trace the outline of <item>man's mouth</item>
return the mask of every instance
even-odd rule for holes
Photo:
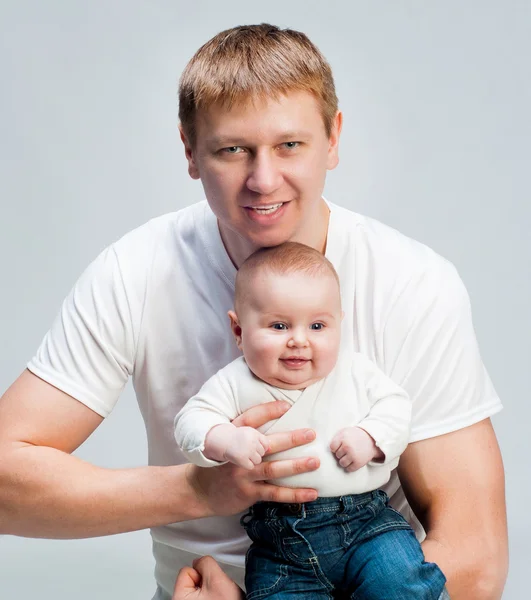
[[[261,214],[265,215],[274,213],[276,211],[281,207],[282,207],[284,203],[278,203],[276,204],[267,205],[261,206],[249,206],[245,207],[251,209],[259,214]]]

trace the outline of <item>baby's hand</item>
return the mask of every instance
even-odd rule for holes
[[[221,462],[228,461],[246,469],[250,470],[262,462],[262,457],[268,449],[268,441],[267,437],[251,427],[237,427],[231,424],[222,424],[214,427],[209,431],[206,437],[204,455],[211,460],[216,460]]]
[[[370,461],[375,458],[383,458],[383,453],[376,445],[373,438],[365,431],[359,427],[348,427],[339,431],[334,437],[330,445],[331,450],[339,461],[339,465],[344,468],[348,472],[352,472],[357,470],[364,466]]]

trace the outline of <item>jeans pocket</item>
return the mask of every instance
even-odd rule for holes
[[[304,563],[309,563],[311,558],[313,557],[313,553],[309,551],[308,543],[301,537],[294,536],[282,539],[282,550],[285,557],[288,561],[299,564]]]
[[[389,505],[386,508],[387,511],[391,511],[394,515],[395,516],[397,521],[402,522],[408,525],[409,526],[408,522],[405,518],[400,512]]]
[[[286,564],[281,564],[275,560],[267,560],[267,558],[260,555],[259,551],[251,547],[247,555],[247,563],[245,579],[246,589],[246,600],[259,600],[282,591],[287,581],[288,575],[288,568]]]

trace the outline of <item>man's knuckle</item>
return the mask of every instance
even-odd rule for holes
[[[276,502],[281,502],[282,500],[281,490],[278,488],[273,487],[275,486],[267,486],[267,490],[266,495],[268,497],[269,501]]]
[[[293,467],[294,473],[299,474],[305,472],[306,463],[304,461],[300,460],[296,460],[294,463]]]
[[[274,477],[275,471],[275,467],[272,463],[268,462],[264,462],[266,463],[262,463],[262,475],[264,479],[270,479]]]

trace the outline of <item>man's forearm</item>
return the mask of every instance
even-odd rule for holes
[[[489,418],[470,426],[450,433],[411,443],[402,456],[399,467],[399,477],[409,503],[427,532],[427,537],[422,546],[427,561],[438,563],[448,580],[447,587],[452,600],[500,600],[507,573],[508,561],[507,525],[505,504],[503,464],[492,425]]]
[[[2,448],[0,464],[0,533],[31,537],[42,537],[60,539],[91,537],[127,532],[207,515],[189,486],[185,474],[186,466],[156,467],[145,467],[125,469],[107,469],[94,466],[76,457],[52,448],[21,445],[7,451]]]
[[[471,551],[470,553],[464,552],[462,547],[457,548],[438,540],[433,536],[428,535],[422,544],[422,547],[426,561],[436,563],[446,576],[447,580],[447,587],[451,600],[501,600],[506,577],[506,561],[504,556],[491,556]],[[465,546],[467,540],[461,540]]]

